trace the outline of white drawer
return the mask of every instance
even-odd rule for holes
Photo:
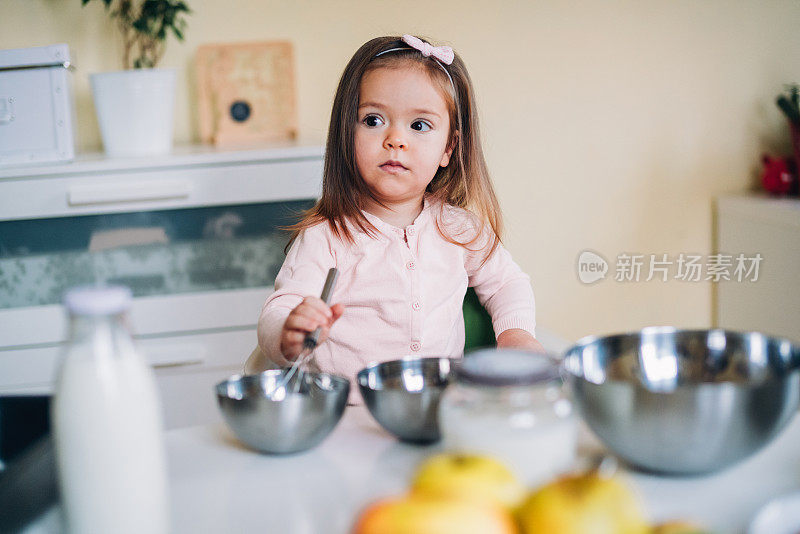
[[[242,369],[247,357],[257,343],[255,328],[222,332],[144,339],[138,340],[138,346],[156,370],[156,375],[174,377],[182,374],[207,371],[213,369]],[[61,350],[60,346],[42,347],[0,351],[0,393],[9,393],[36,390],[52,391],[57,371]]]
[[[215,165],[128,171],[110,171],[80,175],[60,175],[0,181],[0,220],[34,219],[103,213],[127,212],[314,198],[320,195],[323,161],[319,158],[286,161],[276,161],[241,163],[226,163]]]
[[[265,299],[273,290],[272,286],[264,288],[247,289],[178,295],[143,297],[134,299],[130,315],[136,334],[165,337],[181,332],[189,332],[223,328],[242,329],[251,327],[255,331],[255,325]],[[68,323],[66,313],[60,304],[25,308],[0,309],[0,349],[29,345],[40,345],[61,343],[66,339]],[[0,383],[2,383],[2,367],[0,367]]]

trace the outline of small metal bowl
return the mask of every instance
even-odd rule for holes
[[[263,453],[280,454],[299,452],[316,446],[332,431],[341,418],[345,409],[351,383],[343,377],[322,373],[305,372],[299,384],[293,381],[279,394],[273,394],[280,385],[286,370],[276,369],[253,375],[236,375],[216,385],[215,389],[220,409],[227,424],[238,438],[247,445]],[[296,393],[292,388],[298,386]]]
[[[448,383],[452,362],[450,358],[407,358],[372,365],[360,371],[357,375],[358,387],[369,411],[382,427],[403,441],[423,444],[436,442],[441,438],[438,421],[438,407],[441,394]]]
[[[634,333],[584,338],[566,352],[564,363],[575,401],[588,425],[612,451],[635,466],[650,471],[671,474],[702,474],[722,469],[754,453],[769,443],[796,413],[800,399],[800,347],[787,340],[769,337],[755,332],[741,333],[722,330],[681,330],[670,327],[650,327]]]

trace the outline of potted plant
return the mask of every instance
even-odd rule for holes
[[[170,33],[182,41],[186,23],[184,15],[190,13],[187,3],[180,0],[101,0],[110,16],[120,30],[123,42],[122,71],[90,74],[90,79],[105,151],[112,156],[152,155],[170,152],[172,144],[176,70],[156,68],[164,53],[167,39]],[[92,0],[81,0],[83,7]]]

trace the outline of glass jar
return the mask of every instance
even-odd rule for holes
[[[558,474],[571,469],[575,461],[577,422],[560,375],[558,362],[550,356],[509,349],[485,349],[468,354],[455,367],[450,385],[445,391],[439,407],[439,421],[445,449],[455,452],[489,455],[505,463],[526,484],[534,486],[548,481]]]

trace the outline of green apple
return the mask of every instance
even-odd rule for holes
[[[508,509],[516,507],[525,496],[525,488],[506,465],[488,456],[445,453],[431,456],[419,466],[412,482],[411,492],[416,495],[443,498],[461,499],[478,502],[490,502]]]
[[[648,534],[650,530],[642,514],[639,503],[632,492],[617,478],[599,476],[595,473],[577,475],[568,475],[560,478],[533,492],[523,503],[517,511],[517,518],[524,534]]]

